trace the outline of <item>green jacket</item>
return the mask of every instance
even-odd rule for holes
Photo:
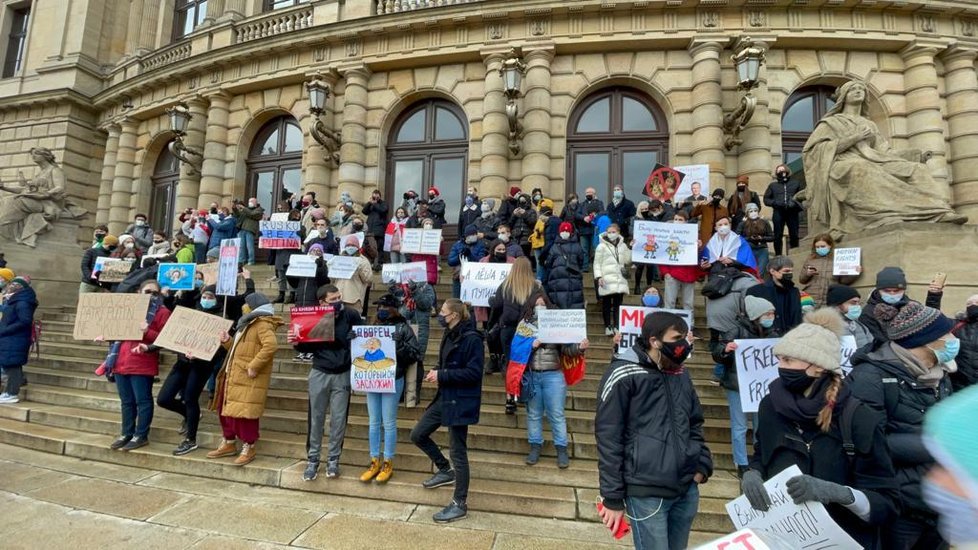
[[[236,215],[238,222],[238,226],[239,230],[249,232],[255,235],[259,234],[259,221],[263,218],[264,210],[260,205],[253,209],[243,205],[240,210]]]
[[[195,263],[195,248],[193,244],[187,244],[178,250],[175,255],[178,263]]]

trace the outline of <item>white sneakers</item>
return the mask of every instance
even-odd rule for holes
[[[11,395],[3,392],[0,396],[0,404],[14,404],[19,402],[19,396],[15,395]]]

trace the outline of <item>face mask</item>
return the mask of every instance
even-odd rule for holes
[[[500,240],[505,243],[509,243],[510,235],[505,233],[499,233],[498,236],[499,240]]]
[[[385,308],[381,309],[379,309],[377,313],[377,319],[380,320],[388,320],[391,316],[390,311]]]
[[[778,172],[776,176],[778,180],[778,181],[783,183],[787,181],[790,177],[785,173]]]
[[[853,321],[857,321],[860,317],[862,313],[862,309],[861,305],[856,304],[849,307],[845,314],[846,318]]]
[[[359,248],[354,246],[346,246],[344,249],[345,254],[350,256],[354,255],[358,252]]]
[[[533,202],[535,203],[539,203],[542,199],[542,196],[540,195],[535,195],[533,198]]]
[[[202,298],[200,301],[200,304],[203,309],[214,309],[217,305],[217,299],[206,299]]]
[[[973,319],[978,318],[978,305],[971,305],[966,307],[966,314],[969,319]]]
[[[677,366],[683,364],[692,352],[692,347],[686,339],[681,339],[672,343],[662,342],[661,352],[664,357]]]
[[[594,200],[594,196],[593,194],[589,194],[587,195],[586,196],[586,200],[590,201]]]
[[[617,233],[607,233],[607,237],[610,241],[614,242],[618,240],[619,236]]]
[[[0,279],[0,290],[3,290],[7,285],[8,284],[7,281]]]
[[[529,201],[524,197],[519,199],[519,204],[524,207],[528,205],[529,203]]]
[[[971,510],[974,515],[974,508],[970,501],[954,494],[924,477],[922,484],[922,496],[925,503],[939,515],[938,524],[938,531],[952,546],[963,547],[978,541],[978,522],[968,520],[964,514]]]
[[[569,206],[572,208],[576,208],[578,205],[578,201],[576,200],[571,200],[573,201],[569,201]]]
[[[194,287],[199,289],[203,287],[204,283],[203,279],[195,279],[194,282]]]
[[[722,236],[726,236],[730,234],[731,230],[730,226],[721,226],[717,227],[717,233]]]
[[[783,386],[791,393],[800,394],[810,387],[814,379],[808,376],[804,370],[798,370],[779,368],[778,372]]]
[[[904,297],[905,293],[902,292],[895,294],[880,293],[880,296],[883,302],[890,305],[895,305],[899,303]]]
[[[712,199],[712,204],[716,206],[717,205],[719,205],[721,201],[721,197],[715,196]]]
[[[135,226],[140,227],[142,227],[146,225],[146,222],[142,220],[136,220],[135,222]]]
[[[126,249],[130,249],[134,248],[135,244],[131,242],[127,242],[124,246]]]
[[[465,238],[465,242],[468,244],[475,244],[478,240],[478,236],[474,235],[473,236],[469,236]]]
[[[753,211],[748,213],[748,218],[752,220],[758,219],[759,217],[759,213]]]
[[[493,257],[497,260],[501,261],[505,261],[506,257],[506,253],[505,252],[499,253],[501,252],[495,252]]]
[[[441,314],[437,315],[437,320],[440,326],[447,329],[449,324],[445,316]]]
[[[434,200],[436,198],[436,194],[432,193],[429,193],[429,200]]]
[[[253,202],[249,202],[248,204],[249,208],[255,208],[257,205],[257,203]]]
[[[335,313],[339,313],[343,308],[344,303],[343,305],[342,299],[337,301],[326,304],[333,307]]]
[[[656,294],[644,294],[642,298],[642,302],[645,307],[657,307],[660,302],[660,296]]]
[[[821,257],[825,257],[826,256],[831,252],[831,248],[827,247],[817,247],[815,250],[816,254]]]
[[[95,240],[100,243],[101,243],[106,235],[104,234],[96,234],[95,236]]]
[[[937,358],[938,363],[943,364],[947,364],[952,362],[958,354],[960,350],[960,340],[956,338],[954,339],[945,340],[945,348],[941,350],[935,350],[931,348]]]
[[[474,203],[474,201],[472,197],[471,196],[467,196],[465,199],[465,205],[468,206],[472,206]]]
[[[738,185],[737,188],[738,192],[743,192],[746,190],[746,186],[744,185]]]
[[[641,217],[646,219],[649,218],[649,211],[647,210],[642,210],[638,212]]]
[[[759,322],[760,326],[766,329],[773,327],[775,319],[771,318],[762,318]]]
[[[560,232],[559,236],[563,239],[566,240],[570,239],[571,233],[569,232]]]
[[[793,273],[783,273],[782,276],[781,280],[782,284],[787,285],[789,285],[793,283]]]
[[[362,230],[363,228],[363,224],[361,223],[354,223],[353,226],[354,230],[358,232]]]
[[[616,200],[621,200],[623,197],[623,192],[619,190],[617,190],[613,192],[613,198]]]
[[[311,202],[303,200],[305,201],[301,201],[301,205],[304,207],[307,207],[311,204],[309,203]],[[217,212],[212,210],[212,213],[216,213]]]

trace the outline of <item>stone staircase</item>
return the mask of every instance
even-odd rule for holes
[[[442,505],[450,499],[450,490],[424,491],[419,483],[431,473],[431,462],[409,442],[409,434],[424,407],[399,408],[399,441],[394,478],[385,486],[360,483],[357,478],[369,461],[367,437],[368,418],[364,396],[352,396],[340,479],[327,480],[323,475],[313,482],[302,481],[305,454],[308,364],[293,361],[294,353],[281,333],[256,460],[244,468],[230,466],[230,459],[206,460],[203,454],[218,444],[221,431],[214,413],[204,412],[198,439],[201,450],[182,457],[171,456],[171,450],[181,441],[179,416],[156,407],[149,446],[129,453],[108,450],[108,445],[121,429],[115,386],[92,373],[105,354],[106,346],[72,339],[74,310],[38,310],[43,324],[40,358],[32,358],[25,370],[29,380],[18,405],[0,406],[0,442],[81,458],[169,472],[314,492],[429,505]],[[589,522],[598,521],[594,506],[598,494],[597,453],[593,432],[597,385],[612,353],[611,338],[604,336],[600,313],[588,275],[589,325],[588,373],[585,379],[569,390],[566,411],[572,461],[567,471],[556,468],[552,443],[544,446],[544,460],[530,468],[522,462],[527,451],[525,410],[521,407],[516,416],[505,416],[503,378],[498,375],[485,377],[481,421],[469,431],[471,473],[470,510]],[[726,401],[722,389],[711,384],[712,362],[704,344],[699,346],[687,363],[703,405],[706,418],[705,435],[714,456],[717,473],[701,490],[700,510],[693,526],[697,540],[707,540],[732,529],[723,505],[740,493],[731,455]],[[260,266],[252,272],[259,290],[274,297],[269,268]],[[426,365],[434,365],[443,330],[433,321]],[[160,379],[165,378],[176,357],[167,351],[162,357]],[[437,285],[439,300],[451,295],[450,280]],[[383,287],[377,276],[371,299],[377,299]],[[435,395],[431,387],[422,390],[423,405]],[[441,444],[447,444],[446,434],[440,430],[434,439]],[[698,298],[697,319],[704,319],[702,299]],[[628,296],[625,304],[638,304],[637,296]],[[444,280],[451,271],[442,270]]]

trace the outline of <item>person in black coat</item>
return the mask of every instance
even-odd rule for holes
[[[774,241],[775,255],[778,256],[782,255],[784,228],[788,228],[790,248],[797,248],[799,237],[799,217],[803,206],[794,198],[804,187],[800,182],[791,179],[791,173],[786,165],[780,164],[775,169],[775,180],[770,183],[765,192],[764,199],[764,204],[773,210]]]
[[[782,333],[786,333],[802,322],[801,298],[800,293],[793,281],[793,261],[789,258],[782,255],[771,260],[768,267],[769,280],[762,284],[752,287],[746,291],[747,295],[763,298],[775,305],[776,315],[774,327]]]
[[[877,274],[875,287],[862,311],[859,321],[870,331],[876,340],[888,340],[887,331],[884,323],[881,323],[875,314],[876,307],[881,304],[889,305],[899,310],[908,304],[915,301],[906,296],[907,280],[904,272],[900,267],[885,267]],[[939,287],[933,284],[928,290],[924,305],[934,309],[940,310],[944,291]]]
[[[434,399],[411,432],[411,439],[432,461],[439,471],[422,484],[427,490],[455,483],[455,488],[452,502],[433,516],[434,522],[445,523],[464,518],[467,514],[467,501],[469,482],[469,469],[467,453],[468,426],[479,423],[484,356],[484,341],[464,303],[455,298],[444,301],[437,319],[446,332],[440,346],[438,366],[425,375],[425,382],[436,384],[438,390]],[[449,432],[451,464],[430,436],[442,426],[446,426]]]
[[[19,393],[23,378],[23,366],[27,363],[33,336],[33,317],[38,304],[37,297],[28,277],[15,277],[5,286],[0,310],[0,369],[7,377],[7,384],[0,396],[0,404],[10,404],[19,402]]]
[[[373,265],[375,271],[380,269],[382,261],[389,261],[382,249],[388,220],[389,206],[382,198],[379,190],[373,190],[370,201],[363,205],[362,213],[367,216],[366,223],[366,229],[367,239],[373,241],[373,246],[378,252]]]
[[[947,373],[953,370],[958,341],[950,334],[954,323],[939,311],[911,301],[900,309],[884,303],[875,308],[876,317],[887,327],[888,341],[877,340],[856,352],[851,359],[853,370],[845,381],[853,395],[879,413],[888,448],[894,463],[903,505],[900,517],[890,524],[884,534],[885,547],[896,549],[927,548],[948,548],[936,530],[937,515],[923,500],[920,482],[935,463],[920,436],[926,411],[951,395],[951,383]]]
[[[739,227],[746,217],[746,208],[748,204],[754,204],[760,207],[761,201],[757,193],[749,189],[749,176],[742,175],[737,178],[736,189],[731,195],[727,202],[727,209],[732,219],[732,227]]]
[[[316,257],[316,271],[314,277],[301,277],[287,276],[289,286],[295,289],[292,293],[290,301],[296,306],[301,307],[305,307],[318,305],[320,299],[317,295],[319,288],[326,284],[330,283],[328,272],[328,267],[323,257],[323,249],[320,245],[317,244],[310,246],[309,255]]]
[[[585,303],[583,284],[583,269],[586,264],[583,249],[573,233],[571,224],[563,221],[558,228],[559,232],[557,240],[547,252],[545,263],[547,271],[547,279],[544,286],[548,295],[557,306],[562,309],[584,309]]]
[[[978,295],[973,295],[967,301],[965,311],[957,315],[957,324],[952,332],[960,341],[960,351],[956,359],[958,371],[951,373],[951,380],[955,393],[978,382]]]
[[[109,283],[99,283],[96,279],[92,278],[93,272],[97,258],[102,257],[108,257],[118,248],[119,242],[118,238],[112,235],[105,235],[102,239],[86,250],[83,254],[80,266],[81,272],[80,293],[89,292],[101,292],[109,288]]]
[[[529,239],[537,220],[537,212],[531,205],[529,195],[522,193],[517,198],[517,206],[513,211],[508,221],[503,221],[512,229],[512,242],[520,247],[523,255],[533,260],[530,247]]]
[[[466,195],[460,208],[458,218],[458,227],[463,229],[474,223],[480,218],[482,201],[478,198],[478,190],[474,187],[469,187]]]
[[[637,212],[635,205],[631,200],[625,197],[622,185],[615,185],[613,192],[613,198],[607,209],[607,214],[611,223],[616,224],[621,228],[623,238],[627,240],[631,237],[632,222]]]
[[[431,218],[435,229],[440,229],[447,223],[445,215],[446,211],[446,204],[444,200],[441,196],[440,190],[435,186],[431,186],[428,191],[427,213],[420,216],[418,218],[424,220],[424,217]]]

